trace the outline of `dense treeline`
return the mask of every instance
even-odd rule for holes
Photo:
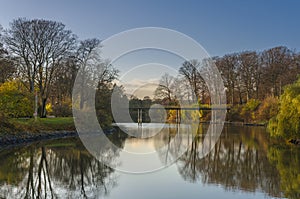
[[[100,55],[92,51],[100,45],[100,40],[95,38],[79,41],[76,35],[70,30],[66,29],[65,25],[59,22],[40,19],[31,19],[20,18],[12,21],[9,28],[5,30],[1,27],[0,58],[0,114],[12,117],[31,117],[35,111],[41,117],[46,117],[47,114],[52,114],[56,116],[71,116],[71,101],[73,85],[79,68],[86,70],[87,75],[92,72],[97,74],[98,90],[112,90],[114,85],[111,82],[117,77],[118,71],[106,62],[101,60]],[[98,71],[90,71],[88,66],[94,59],[98,59],[97,66],[93,66]],[[84,105],[85,99],[81,99],[81,108]],[[35,98],[39,100],[35,107]],[[96,92],[100,95],[104,92]],[[38,110],[34,110],[37,106]]]
[[[110,95],[116,86],[113,82],[118,76],[118,71],[106,61],[101,59],[101,55],[94,51],[101,43],[99,39],[93,38],[80,41],[74,33],[59,22],[40,19],[32,19],[20,18],[12,21],[8,29],[0,28],[0,117],[6,116],[13,117],[31,117],[35,111],[40,117],[44,117],[48,114],[59,116],[68,116],[72,114],[71,103],[73,84],[80,68],[86,74],[88,79],[97,79],[96,103],[97,113],[104,116],[99,120],[105,123],[110,123],[113,119],[110,108]],[[215,63],[222,76],[227,96],[227,103],[232,107],[226,119],[230,121],[255,122],[266,122],[275,117],[280,110],[280,102],[279,97],[283,94],[285,86],[295,82],[300,72],[300,53],[283,46],[279,46],[261,51],[250,51],[228,54],[221,57],[214,57],[211,61]],[[128,99],[131,104],[141,103],[150,105],[156,103],[168,106],[178,106],[180,101],[188,100],[197,101],[203,105],[210,105],[210,95],[206,83],[201,74],[208,60],[190,60],[183,63],[179,70],[179,76],[175,77],[166,74],[161,77],[160,83],[155,92],[155,100],[148,99],[142,100],[134,98]],[[201,119],[210,119],[209,113],[203,113]],[[83,108],[86,101],[82,96],[79,106]],[[124,97],[124,90],[120,85],[120,98]],[[95,63],[92,72],[89,67],[91,63]],[[172,114],[168,114],[168,119],[172,121]],[[34,102],[37,97],[38,107]],[[86,79],[82,84],[87,84]]]
[[[232,109],[227,114],[227,121],[236,121],[248,123],[267,123],[271,118],[275,118],[283,104],[280,99],[284,92],[284,88],[296,81],[300,72],[300,53],[289,49],[283,46],[279,46],[259,52],[253,51],[248,51],[224,55],[223,57],[215,57],[210,60],[215,63],[222,76],[226,92],[228,106]],[[191,60],[183,63],[179,70],[179,74],[176,78],[167,74],[163,75],[155,92],[156,100],[160,99],[168,105],[173,105],[183,100],[183,98],[193,101],[197,100],[199,104],[205,105],[210,105],[210,95],[208,88],[201,74],[206,69],[205,60]],[[209,113],[204,113],[202,119],[207,120],[211,119]],[[294,130],[291,134],[295,134],[299,130]],[[190,92],[186,88],[190,86]],[[287,113],[291,110],[287,108]],[[290,121],[288,117],[284,119]],[[294,123],[299,120],[294,119]]]
[[[283,46],[279,46],[259,52],[255,51],[248,51],[224,55],[223,57],[214,57],[212,58],[221,74],[226,88],[227,100],[228,104],[242,104],[246,103],[251,99],[262,100],[269,96],[279,97],[283,92],[283,88],[285,85],[293,83],[297,78],[300,71],[300,54]],[[162,77],[160,83],[162,86],[157,89],[155,93],[157,97],[162,97],[171,100],[172,96],[171,90],[178,87],[178,82],[182,82],[180,86],[184,90],[185,82],[191,86],[193,91],[202,103],[208,103],[209,99],[209,95],[206,84],[201,76],[201,72],[205,67],[203,61],[195,60],[186,61],[179,70],[180,77],[173,77],[167,74]]]
[[[300,71],[300,54],[291,50],[286,47],[281,46],[258,52],[252,51],[232,54],[219,58],[216,58],[216,64],[222,74],[227,91],[228,102],[231,104],[239,103],[241,104],[246,102],[250,99],[257,99],[262,100],[269,96],[279,97],[283,92],[283,88],[285,85],[293,83],[296,79]]]
[[[297,80],[300,69],[299,61],[300,54],[287,48],[288,47],[279,46],[259,52],[244,52],[227,55],[221,58],[216,58],[216,64],[222,74],[227,91],[227,99],[228,103],[234,105],[232,110],[228,116],[229,120],[239,120],[245,122],[268,122],[272,117],[276,116],[279,110],[279,98],[282,94],[285,86],[292,83]]]

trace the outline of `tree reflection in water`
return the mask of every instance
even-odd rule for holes
[[[300,197],[300,148],[297,146],[280,144],[282,145],[274,145],[270,147],[268,153],[268,157],[271,162],[277,169],[280,175],[281,179],[281,189],[284,193],[285,197],[287,197],[290,199],[299,199]]]
[[[207,184],[221,185],[226,190],[232,191],[263,192],[272,197],[287,197],[291,199],[300,199],[300,147],[286,144],[276,144],[270,141],[264,128],[258,127],[225,126],[223,133],[211,153],[202,158],[201,149],[207,126],[201,123],[196,133],[196,138],[190,142],[190,148],[180,157],[176,163],[179,173],[185,181],[193,183],[200,182]],[[88,153],[78,138],[69,138],[44,142],[27,146],[0,150],[0,198],[98,198],[104,195],[108,195],[117,184],[118,176],[114,170],[101,163]],[[178,156],[180,147],[188,143],[191,135],[187,132],[181,131],[182,135],[176,142],[175,147],[168,147],[168,145],[178,132],[183,130],[184,125],[178,126],[170,125],[163,132],[147,140],[156,149],[166,145],[166,150],[161,151],[158,161],[167,162]],[[118,132],[108,137],[122,149],[125,145],[125,140],[128,139],[126,145],[140,140],[129,138],[122,133]],[[116,164],[120,152],[103,149],[101,153],[103,157]]]
[[[77,198],[96,198],[102,195],[107,195],[117,182],[117,176],[111,168],[98,161],[86,151],[79,139],[74,138],[50,141],[45,144],[35,144],[21,148],[9,150],[2,150],[0,153],[0,185],[0,198]],[[119,139],[118,143],[121,144],[125,141],[125,137],[121,137],[117,135]],[[119,154],[113,154],[115,158]],[[107,152],[101,151],[102,155]],[[113,157],[108,157],[113,161]]]
[[[200,180],[204,183],[221,185],[228,190],[241,190],[253,192],[259,190],[264,192],[273,197],[281,197],[282,193],[280,190],[280,177],[276,167],[272,166],[269,161],[267,155],[269,149],[268,147],[270,143],[264,128],[256,127],[229,127],[224,126],[224,130],[219,140],[212,151],[206,157],[202,158],[200,151],[202,141],[204,137],[205,127],[200,124],[199,130],[189,149],[177,162],[178,170],[184,180],[194,183]]]

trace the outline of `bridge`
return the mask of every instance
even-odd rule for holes
[[[129,107],[129,110],[137,110],[138,125],[143,123],[143,116],[142,118],[143,111],[150,110],[148,109],[155,110],[176,110],[176,123],[180,123],[181,121],[181,111],[185,110],[190,111],[194,110],[201,111],[199,110],[208,111],[209,111],[227,110],[227,111],[231,109],[227,107],[223,108],[225,107],[163,107],[165,108],[157,107]]]

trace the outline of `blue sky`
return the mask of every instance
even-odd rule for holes
[[[4,28],[8,27],[9,22],[18,17],[50,19],[63,22],[70,29],[81,39],[96,37],[100,39],[105,39],[112,35],[128,29],[147,26],[155,26],[173,29],[181,32],[191,37],[201,44],[212,56],[221,56],[227,53],[236,52],[247,50],[261,50],[280,45],[284,45],[292,49],[300,50],[300,11],[300,1],[292,0],[288,1],[264,0],[266,1],[252,0],[246,1],[240,0],[198,1],[186,0],[188,1],[168,0],[137,0],[87,1],[66,1],[52,0],[47,1],[29,0],[25,1],[7,0],[2,0],[0,8],[0,23]]]
[[[100,0],[65,1],[60,0],[2,0],[0,8],[0,23],[4,28],[8,28],[11,21],[19,17],[48,19],[62,22],[82,40],[89,38],[97,38],[104,40],[113,35],[132,28],[149,27],[160,27],[172,29],[184,33],[202,45],[211,56],[222,56],[229,53],[251,50],[261,51],[273,47],[282,45],[294,50],[300,51],[300,1],[294,0],[226,0],[209,0],[205,1],[195,0]],[[177,58],[170,59],[170,55],[147,52],[147,56],[137,53],[123,57],[112,64],[120,70],[120,76],[119,80],[125,87],[126,92],[133,93],[139,97],[152,96],[158,82],[165,70],[171,70],[161,65],[156,65],[152,60],[159,60],[155,63],[168,63],[168,66],[180,68],[182,61]],[[141,61],[146,64],[130,70],[134,66]],[[170,60],[178,60],[170,64]],[[154,64],[147,65],[148,61]]]

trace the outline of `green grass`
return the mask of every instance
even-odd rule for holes
[[[74,147],[77,145],[74,143],[55,143],[51,144],[46,144],[47,147]]]
[[[10,119],[11,123],[15,125],[17,129],[18,129],[22,131],[36,132],[41,131],[49,131],[68,130],[75,130],[74,122],[72,117],[59,117],[55,118],[38,118],[36,121],[34,118],[26,119]]]

